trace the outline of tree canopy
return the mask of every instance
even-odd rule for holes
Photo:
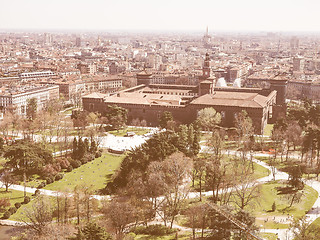
[[[197,120],[203,130],[213,130],[216,125],[220,124],[221,120],[221,114],[217,112],[216,111],[214,108],[204,108],[198,112],[198,115]]]
[[[177,151],[180,151],[186,155],[191,157],[197,155],[200,149],[199,140],[200,135],[199,133],[199,129],[195,128],[191,125],[189,126],[181,125],[177,132],[168,131],[160,133],[155,135],[140,146],[129,152],[121,164],[120,168],[113,182],[108,183],[107,190],[111,192],[119,188],[125,187],[128,181],[129,176],[134,172],[138,174],[142,174],[143,177],[146,177],[145,173],[150,163],[156,161],[160,162],[173,153]]]
[[[32,173],[41,170],[44,165],[53,162],[53,157],[51,152],[43,147],[41,144],[25,140],[16,141],[5,150],[4,157],[7,159],[6,166],[14,169],[15,170],[22,171],[28,173]]]

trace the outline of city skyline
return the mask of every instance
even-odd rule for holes
[[[320,28],[318,22],[320,18],[317,14],[317,10],[320,6],[320,2],[314,0],[300,1],[296,0],[270,1],[255,1],[251,0],[237,1],[233,0],[225,1],[172,1],[167,0],[161,1],[148,1],[144,0],[132,1],[125,0],[113,1],[94,0],[89,2],[72,0],[66,1],[59,0],[52,2],[47,2],[36,0],[25,1],[16,0],[14,1],[3,1],[0,11],[0,29],[5,30],[88,30],[112,31],[116,30],[131,31],[203,31],[207,25],[210,31],[288,31],[319,32]]]

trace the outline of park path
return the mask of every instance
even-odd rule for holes
[[[63,193],[58,191],[43,189],[39,189],[31,187],[25,187],[21,185],[12,185],[8,187],[12,190],[22,191],[23,193],[24,189],[27,193],[31,193],[34,194],[36,190],[39,190],[41,194],[48,196],[54,196],[52,197],[61,196],[65,193]],[[111,199],[109,195],[92,195],[91,197],[98,200],[107,200]],[[0,185],[4,185],[3,184],[0,180]],[[71,194],[70,195],[71,197]]]
[[[117,137],[110,134],[106,136],[101,138],[101,143],[102,147],[107,147],[119,149],[130,149],[143,143],[147,138],[142,136],[126,137]],[[311,210],[307,213],[307,217],[310,222],[314,221],[316,218],[320,217],[320,182],[315,180],[305,180],[305,184],[315,189],[318,193],[318,197]],[[270,156],[270,154],[262,153],[254,153],[252,161],[264,167],[270,171],[270,173],[268,176],[258,179],[257,182],[261,183],[265,183],[273,180],[272,170],[270,166],[264,162],[254,158],[255,156],[268,157]],[[291,239],[291,232],[287,229],[265,229],[260,232],[268,232],[277,234],[280,240],[284,240]],[[54,197],[62,194],[61,192],[44,189],[39,189],[40,193],[45,195]],[[275,180],[283,180],[288,179],[288,174],[282,171],[276,170],[275,173]],[[93,198],[100,200],[111,199],[111,196],[92,195]],[[24,191],[24,186],[18,185],[13,185],[8,188],[10,189]],[[37,189],[38,188],[26,187],[26,192],[34,194]],[[190,198],[200,197],[198,192],[190,192],[188,196]],[[175,224],[174,226],[182,230],[189,231],[193,229],[189,228],[186,228]],[[236,155],[238,151],[229,150],[224,153],[227,154]],[[208,196],[212,195],[212,191],[205,192],[201,192],[203,196]],[[207,147],[202,145],[200,149],[205,152]],[[10,224],[10,220],[6,220],[8,225],[16,224],[14,222]],[[228,190],[232,191],[233,187]],[[0,220],[0,225],[2,222]],[[204,141],[199,142],[203,143]]]

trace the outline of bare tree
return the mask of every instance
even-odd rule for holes
[[[5,187],[7,193],[9,187],[17,182],[16,181],[16,180],[13,174],[7,169],[5,169],[2,173],[1,177],[0,178],[0,179],[2,183]]]
[[[51,201],[42,195],[39,195],[32,203],[30,208],[26,208],[24,212],[25,217],[20,220],[25,223],[30,229],[34,230],[37,234],[41,235],[45,233],[47,229],[46,228],[52,221],[52,215],[53,211],[50,202]]]
[[[192,168],[192,163],[191,159],[187,157],[182,153],[178,152],[173,154],[166,159],[163,163],[163,169],[165,177],[166,186],[167,188],[164,194],[164,202],[162,203],[163,217],[165,224],[169,221],[171,229],[175,217],[181,210],[183,206],[185,200],[188,195],[189,191],[189,182],[186,178],[190,176],[190,172]]]
[[[233,196],[233,200],[236,205],[241,209],[243,209],[250,204],[255,200],[257,200],[260,195],[260,185],[251,178],[250,175],[243,175],[239,180],[239,184],[235,186],[234,187]]]
[[[115,198],[117,199],[114,199],[103,207],[103,212],[105,216],[109,221],[117,236],[117,239],[123,239],[123,235],[129,223],[132,223],[134,220],[134,209],[130,203],[129,202],[119,198]]]
[[[187,211],[187,213],[188,221],[192,228],[192,231],[193,239],[196,239],[196,229],[199,228],[201,229],[201,239],[203,239],[204,235],[204,230],[207,226],[208,216],[209,209],[207,204],[203,203],[200,204],[191,206]]]
[[[205,181],[206,163],[205,159],[203,159],[199,158],[199,159],[194,160],[194,166],[195,170],[194,170],[196,174],[195,178],[199,181],[199,185],[200,201],[202,201],[202,193],[203,185]]]

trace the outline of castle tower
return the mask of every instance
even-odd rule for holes
[[[144,67],[144,70],[141,72],[137,74],[137,85],[139,85],[143,84],[147,86],[149,86],[150,83],[151,85],[152,79],[152,73],[148,73],[145,69]]]
[[[210,69],[210,58],[208,53],[206,53],[203,67],[203,79],[206,79],[210,77],[211,70]]]
[[[276,103],[273,107],[272,122],[273,122],[281,117],[284,117],[286,112],[286,100],[287,84],[288,80],[280,77],[276,78],[278,79],[272,79],[268,82],[270,82],[270,91],[277,90]]]

